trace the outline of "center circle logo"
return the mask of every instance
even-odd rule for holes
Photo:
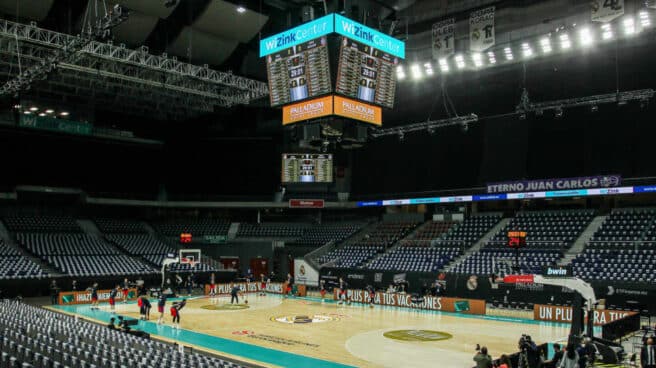
[[[452,338],[452,335],[447,333],[438,331],[430,330],[393,330],[393,331],[384,332],[383,336],[390,339],[405,341],[416,341],[421,342],[446,340]]]
[[[275,316],[270,318],[270,320],[282,323],[293,324],[322,323],[332,321],[338,321],[339,319],[338,317],[331,315],[294,315],[290,316]]]
[[[202,309],[211,310],[222,310],[226,311],[235,310],[239,310],[248,309],[249,307],[248,305],[244,304],[209,304],[211,305],[207,305],[201,306]]]

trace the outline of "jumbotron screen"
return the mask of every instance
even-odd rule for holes
[[[347,37],[342,37],[336,85],[336,92],[342,95],[389,108],[393,108],[395,95],[396,81],[395,69],[399,62],[399,58],[362,43],[353,40]]]
[[[282,183],[333,183],[333,158],[332,154],[282,154]]]
[[[270,102],[272,106],[278,106],[311,98],[332,92],[327,41],[327,37],[323,36],[279,51],[266,56],[270,96]]]

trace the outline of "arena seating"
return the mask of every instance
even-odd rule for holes
[[[526,243],[528,249],[551,249],[563,251],[567,250],[587,226],[594,217],[594,211],[590,210],[577,210],[565,211],[540,211],[520,212],[513,218],[511,222],[502,229],[486,244],[486,248],[499,249],[507,248],[507,233],[510,231],[527,231]]]
[[[362,224],[356,223],[332,224],[327,224],[315,225],[305,230],[301,237],[290,243],[301,246],[321,246],[331,241],[340,242],[346,239],[361,229]]]
[[[169,272],[197,272],[216,271],[216,268],[204,263],[198,263],[192,268],[190,264],[175,263],[168,266]],[[143,258],[156,265],[161,266],[166,256],[165,254],[148,254],[143,256]]]
[[[572,261],[573,274],[587,280],[603,280],[633,282],[656,282],[656,250],[610,249],[586,249],[577,258]]]
[[[119,233],[122,234],[129,234],[146,233],[146,229],[141,222],[121,219],[98,218],[94,220],[94,221],[98,228],[102,233],[109,234]]]
[[[554,264],[563,256],[563,252],[567,250],[595,216],[593,210],[564,210],[562,211],[542,211],[520,212],[489,241],[485,245],[481,250],[470,255],[459,264],[454,267],[453,272],[481,275],[486,275],[494,272],[509,271],[503,269],[507,263],[499,261],[505,259],[511,261],[515,258],[515,251],[507,248],[507,232],[518,230],[527,231],[527,248],[522,250],[520,254],[520,261],[522,272],[534,273],[539,272],[543,266]]]
[[[18,233],[15,238],[29,251],[62,272],[74,276],[129,275],[138,275],[156,272],[153,268],[136,259],[123,254],[100,238],[83,234]]]
[[[178,236],[182,233],[190,233],[194,236],[213,235],[227,235],[230,225],[230,221],[223,219],[180,219],[154,223],[155,229],[160,233],[167,236]]]
[[[7,245],[0,239],[0,280],[5,279],[16,279],[39,278],[47,276],[47,275],[40,266],[29,259],[22,256],[20,252],[14,248]]]
[[[636,244],[645,240],[650,241],[654,235],[654,225],[656,218],[656,209],[618,209],[611,212],[600,227],[595,233],[588,244],[586,248],[599,248],[612,249],[629,247],[631,250]]]
[[[377,259],[367,267],[368,269],[384,270],[415,271],[420,272],[436,272],[463,252],[457,248],[440,248],[420,246],[419,247],[409,246],[403,246],[397,248]]]
[[[152,255],[156,254],[161,255],[165,255],[171,253],[177,253],[177,250],[161,241],[152,235],[146,234],[107,234],[106,238],[131,255]]]
[[[450,230],[457,223],[453,221],[431,221],[412,235],[400,241],[401,246],[430,246],[433,241],[438,239]]]
[[[334,250],[318,258],[318,262],[324,264],[324,263],[333,262],[335,267],[347,268],[352,267],[360,267],[380,253],[382,253],[390,246],[400,240],[417,226],[417,223],[411,222],[380,222],[360,237],[346,242],[345,246]]]
[[[17,215],[8,216],[3,218],[4,222],[9,230],[15,232],[35,232],[60,233],[81,232],[81,229],[74,218],[69,216]]]
[[[490,214],[482,213],[467,218],[462,222],[453,227],[442,237],[433,243],[435,246],[448,247],[468,248],[476,242],[492,229],[502,218],[502,214],[498,213]]]
[[[307,230],[307,224],[272,223],[253,224],[249,223],[241,223],[236,237],[254,238],[300,238]]]
[[[221,368],[240,368],[238,364],[203,354],[182,352],[175,346],[114,330],[110,330],[103,326],[15,301],[0,302],[0,311],[5,317],[0,322],[1,342],[0,367],[45,368],[62,368],[66,367],[77,368],[118,368],[123,367],[146,368],[156,367],[160,368],[179,367],[198,368],[202,367]]]

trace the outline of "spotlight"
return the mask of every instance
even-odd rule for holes
[[[422,75],[421,70],[418,64],[412,64],[410,68],[413,79],[418,80],[422,78]]]
[[[445,73],[449,72],[449,67],[448,62],[446,58],[441,58],[440,60],[439,58],[439,63],[441,71]]]
[[[465,66],[464,58],[462,54],[459,54],[455,56],[456,65],[458,69],[463,69]]]
[[[510,61],[514,59],[513,52],[512,54],[512,49],[509,47],[504,48],[504,50],[505,55],[506,59],[506,60]]]
[[[522,52],[524,57],[527,58],[531,57],[533,54],[533,52],[529,44],[527,43],[523,43],[522,46]]]
[[[397,78],[400,80],[402,80],[406,78],[405,72],[402,66],[398,65],[396,70]]]
[[[640,22],[643,27],[647,27],[651,26],[651,22],[649,18],[649,14],[644,10],[639,13]]]
[[[432,64],[429,62],[425,63],[424,66],[426,75],[431,76],[435,73],[433,73]]]
[[[490,64],[496,64],[496,57],[494,53],[495,52],[489,51],[488,54],[488,60]]]
[[[30,107],[29,110],[33,112],[38,111],[38,107],[34,106]]]
[[[586,47],[591,45],[594,41],[593,35],[592,34],[589,28],[585,27],[586,28],[582,28],[579,32],[579,36],[580,40],[582,46]]]
[[[25,115],[29,115],[33,113],[32,112],[28,110],[25,110],[24,113]]]
[[[21,107],[21,105],[20,104],[16,104],[12,107],[15,109],[20,109]]]
[[[241,6],[237,6],[236,11],[241,14],[243,14],[247,9],[243,6],[239,5]]]
[[[540,39],[540,44],[542,48],[543,53],[547,54],[551,52],[552,51],[551,42],[549,38],[547,37]]]
[[[66,111],[62,111],[60,114],[60,116],[68,116],[69,114],[70,113]]]
[[[624,31],[625,35],[631,35],[635,34],[636,31],[634,19],[632,17],[628,17],[623,20]]]
[[[44,117],[47,115],[43,112],[42,112],[38,114],[38,116],[43,117]]]
[[[554,114],[555,118],[560,119],[558,118],[562,118],[563,114],[563,111],[561,107],[555,109]]]
[[[46,109],[45,112],[46,114],[50,114],[54,113],[54,110],[52,109]]]
[[[571,42],[568,34],[566,33],[559,35],[560,41],[561,49],[566,50],[570,49],[571,47]]]
[[[472,59],[474,63],[475,67],[480,68],[483,64],[482,58],[482,54],[478,53],[474,53],[473,55],[472,53]]]
[[[602,25],[601,30],[602,28],[602,39],[605,40],[609,40],[613,38],[613,34],[612,30],[611,25],[607,23],[607,24]]]

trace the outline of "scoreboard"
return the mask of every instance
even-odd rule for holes
[[[326,94],[332,92],[327,37],[323,36],[276,52],[267,56],[267,68],[271,106],[278,106]]]
[[[332,154],[282,154],[282,183],[333,183],[333,159]]]
[[[395,69],[399,62],[397,57],[347,37],[342,37],[335,92],[342,95],[389,108],[393,108],[396,88],[396,76]]]

